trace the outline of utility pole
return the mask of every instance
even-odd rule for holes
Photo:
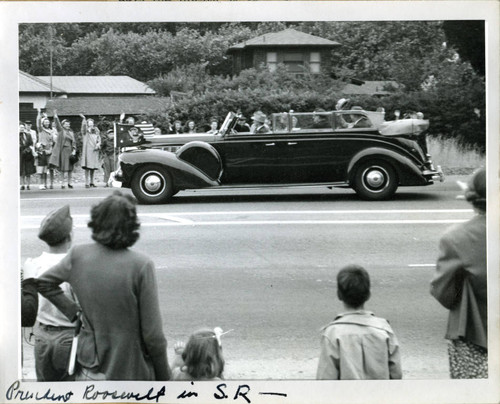
[[[50,65],[50,100],[54,99],[53,98],[53,86],[52,82],[53,70],[53,29],[52,24],[49,24],[49,45]]]

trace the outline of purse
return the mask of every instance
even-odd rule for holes
[[[79,159],[78,157],[79,156],[75,154],[71,154],[69,158],[69,163],[73,165],[77,163]]]

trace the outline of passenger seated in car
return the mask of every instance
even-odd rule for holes
[[[236,124],[234,128],[235,131],[240,133],[241,132],[250,132],[250,127],[246,122],[246,117],[242,115],[238,118],[238,119]]]
[[[269,127],[267,123],[266,125],[267,116],[261,111],[256,111],[252,117],[253,123],[251,127],[251,133],[261,134],[270,132],[270,128]]]
[[[314,112],[313,117],[313,121],[312,128],[315,129],[323,129],[330,128],[330,125],[325,115],[322,115],[319,113],[326,112],[325,110],[321,108],[317,108]]]

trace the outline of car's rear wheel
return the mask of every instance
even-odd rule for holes
[[[147,165],[137,170],[132,179],[131,184],[131,188],[134,195],[140,203],[149,204],[156,204],[165,203],[169,201],[173,194],[173,185],[171,177],[169,173],[165,168],[158,165]]]
[[[355,173],[353,187],[356,192],[362,199],[369,200],[382,200],[387,199],[394,195],[398,187],[398,177],[393,167],[390,163],[380,160],[364,162],[358,166]]]

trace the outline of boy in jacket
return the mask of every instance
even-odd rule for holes
[[[344,313],[337,315],[334,321],[322,328],[321,347],[316,379],[351,380],[402,379],[402,374],[398,341],[392,329],[387,320],[377,317],[371,312],[364,310],[364,303],[370,298],[370,280],[368,272],[360,266],[350,265],[338,271],[337,280],[337,296],[343,303],[345,309]]]

